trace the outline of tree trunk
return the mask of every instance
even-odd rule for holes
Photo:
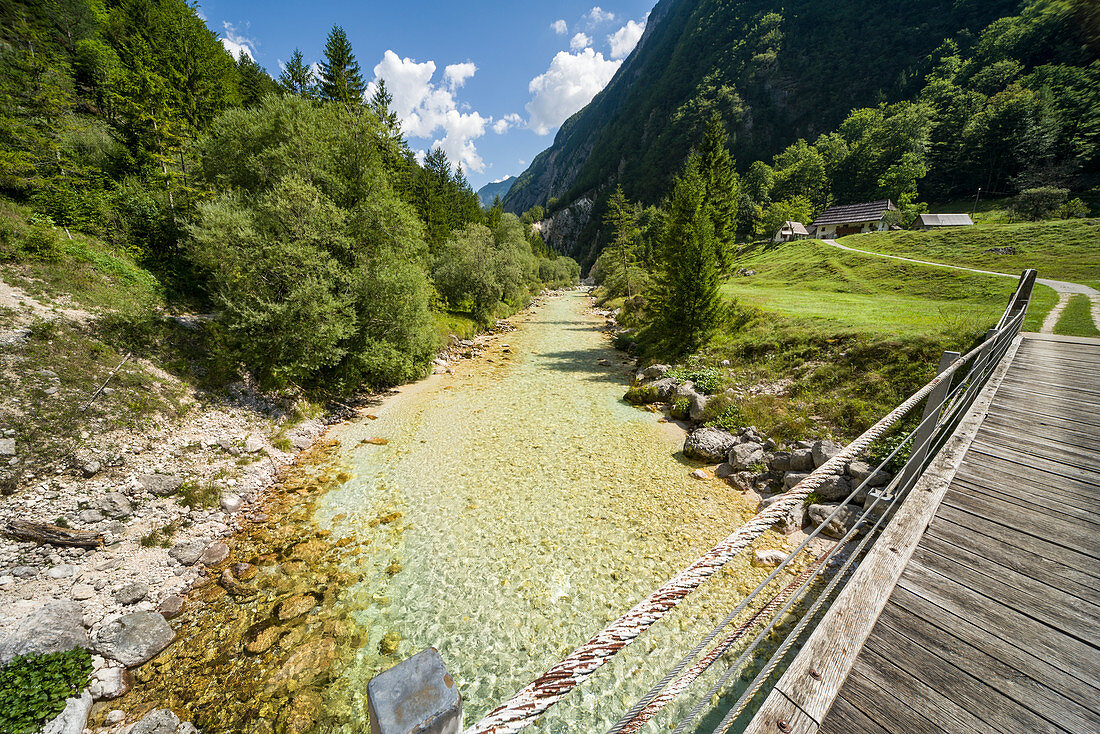
[[[105,543],[102,534],[92,532],[76,531],[50,524],[19,520],[10,520],[4,528],[4,534],[16,540],[31,541],[59,546],[71,546],[89,548],[99,547]]]

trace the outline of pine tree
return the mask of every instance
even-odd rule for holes
[[[400,123],[397,113],[392,109],[393,97],[387,88],[384,79],[379,79],[374,92],[369,102],[369,106],[376,115],[390,137],[396,140],[402,139]]]
[[[611,238],[607,246],[611,253],[614,276],[621,281],[628,297],[632,298],[639,293],[640,286],[637,259],[637,240],[639,233],[635,209],[625,197],[621,185],[617,185],[609,201],[604,221],[611,229]]]
[[[320,96],[326,100],[341,102],[350,107],[361,104],[366,87],[358,62],[353,54],[351,45],[344,30],[339,26],[334,26],[327,39],[324,51],[324,59],[321,63]]]
[[[290,59],[285,66],[278,82],[279,86],[285,93],[312,99],[317,96],[317,80],[311,68],[303,62],[303,54],[296,48]]]
[[[710,209],[719,260],[724,271],[732,265],[732,247],[736,231],[739,194],[738,179],[732,158],[726,146],[728,136],[722,118],[717,112],[709,119],[700,152],[700,161],[706,189],[706,199]]]
[[[681,176],[675,181],[668,203],[668,219],[661,248],[654,321],[647,331],[647,340],[667,355],[678,357],[694,352],[702,345],[718,324],[725,310],[719,291],[720,271],[714,239],[713,215],[706,201],[706,182],[698,156],[693,154]]]

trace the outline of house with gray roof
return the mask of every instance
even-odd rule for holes
[[[829,207],[808,226],[812,236],[818,239],[831,239],[851,234],[890,230],[890,226],[884,217],[888,211],[898,211],[893,202],[888,199],[873,202]]]
[[[773,237],[773,242],[788,242],[796,240],[807,239],[809,234],[805,226],[800,222],[788,220],[783,222],[783,224]]]

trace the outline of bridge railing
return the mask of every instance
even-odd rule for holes
[[[509,734],[523,730],[678,605],[686,597],[828,481],[844,471],[848,463],[865,457],[870,446],[896,430],[922,404],[924,413],[885,459],[745,598],[609,729],[610,734],[624,734],[638,731],[672,701],[680,698],[707,672],[715,681],[705,693],[693,695],[696,705],[675,725],[674,734],[687,731],[716,701],[724,716],[713,732],[724,733],[749,714],[779,666],[843,586],[848,577],[891,518],[931,458],[949,438],[1022,328],[1036,273],[1029,269],[1023,275],[1001,319],[974,348],[964,355],[947,351],[941,359],[937,375],[845,448],[781,496],[777,500],[526,687],[467,730],[465,734]],[[837,540],[805,568],[799,559],[828,528]],[[885,488],[871,489],[870,482],[908,449],[908,457]],[[749,663],[760,666],[759,672],[734,700],[735,685]],[[777,627],[795,607],[806,610],[777,643]],[[786,586],[775,592],[776,578],[800,569]],[[737,652],[737,658],[715,677],[714,665]],[[456,720],[437,731],[459,731],[460,711]],[[400,665],[383,675],[398,677]]]

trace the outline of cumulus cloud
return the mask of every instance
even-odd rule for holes
[[[493,132],[499,134],[503,134],[513,127],[521,126],[523,122],[522,118],[519,114],[511,113],[495,121],[492,125]]]
[[[602,53],[596,52],[590,48],[585,48],[580,52],[573,54],[563,51],[556,54],[547,71],[531,80],[528,87],[533,99],[525,106],[530,117],[528,127],[540,135],[546,135],[590,101],[610,80],[621,64],[621,60],[605,59]]]
[[[556,33],[560,35],[565,35],[568,31],[568,25],[564,19],[558,19],[551,24],[551,29]]]
[[[614,59],[620,59],[626,57],[638,43],[644,31],[646,21],[638,22],[631,20],[614,33],[608,36],[608,41],[610,45],[610,56]]]
[[[457,88],[463,86],[466,80],[470,78],[476,73],[477,69],[476,65],[472,62],[463,62],[465,63],[454,64],[446,66],[444,72],[444,77],[448,84],[453,88]]]
[[[225,30],[225,35],[221,40],[223,46],[235,59],[239,60],[242,55],[246,55],[251,59],[255,59],[254,49],[255,45],[255,41],[246,37],[237,31],[235,26],[228,22],[223,22],[223,26]]]
[[[410,58],[401,58],[391,50],[386,50],[382,61],[373,70],[375,77],[372,86],[380,79],[384,79],[393,98],[393,109],[400,119],[403,132],[409,137],[433,139],[432,146],[441,146],[452,162],[461,165],[467,171],[482,172],[486,167],[473,141],[484,135],[493,118],[475,112],[460,112],[453,92],[476,72],[476,66],[469,62],[447,66],[444,70],[442,86],[432,82],[437,67],[434,61],[418,62]]]
[[[591,45],[593,39],[583,32],[579,32],[573,36],[570,42],[571,50],[578,51]]]
[[[606,22],[614,21],[615,17],[614,12],[605,11],[599,6],[594,6],[585,16],[591,25],[597,25]]]

